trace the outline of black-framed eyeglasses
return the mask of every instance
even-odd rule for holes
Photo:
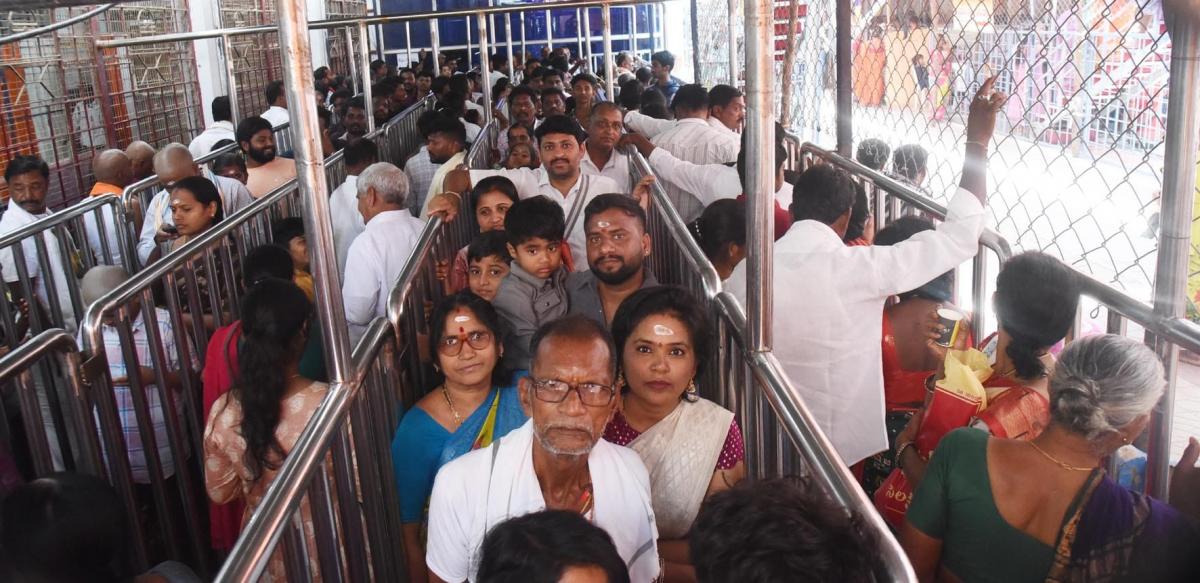
[[[599,407],[610,405],[615,395],[615,391],[612,386],[593,383],[584,383],[574,384],[555,379],[539,379],[529,376],[534,389],[534,394],[539,400],[550,403],[561,403],[566,400],[572,391],[577,393],[584,406]]]
[[[465,334],[444,336],[438,346],[438,352],[443,355],[452,357],[460,354],[464,344],[468,344],[475,350],[482,350],[490,346],[493,341],[493,334],[489,331],[484,330],[482,331],[474,331]]]

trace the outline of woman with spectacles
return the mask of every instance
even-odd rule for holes
[[[622,393],[620,407],[605,429],[604,439],[637,450],[650,475],[653,507],[659,534],[658,549],[667,581],[695,581],[688,550],[687,535],[704,499],[710,494],[730,488],[744,477],[744,447],[740,430],[731,412],[699,396],[695,381],[710,355],[706,313],[691,294],[679,287],[663,286],[642,289],[623,301],[615,315],[612,330],[620,360],[621,375],[616,382]]]
[[[428,501],[438,469],[450,461],[470,451],[485,447],[525,423],[527,418],[519,403],[518,393],[509,373],[501,367],[502,349],[499,319],[492,305],[469,291],[447,296],[436,308],[431,318],[430,348],[440,380],[429,393],[404,415],[392,443],[393,465],[399,492],[405,546],[411,582],[427,581],[423,535]]]

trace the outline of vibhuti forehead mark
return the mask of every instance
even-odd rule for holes
[[[653,328],[654,334],[660,336],[675,336],[675,331],[671,328],[661,324],[656,324]]]
[[[611,226],[611,222],[604,220],[598,220],[597,222],[597,226],[602,229],[605,229]]]
[[[470,316],[461,314],[454,317],[454,322],[459,323],[463,323],[471,321],[472,319]]]

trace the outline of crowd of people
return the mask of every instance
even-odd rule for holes
[[[434,374],[394,430],[390,460],[404,537],[396,542],[412,581],[700,581],[872,581],[882,570],[877,538],[861,515],[841,508],[805,479],[746,480],[746,445],[735,412],[703,397],[717,391],[698,382],[717,359],[712,312],[687,289],[660,283],[649,262],[654,245],[648,221],[656,180],[734,297],[746,297],[745,171],[745,99],[734,86],[687,84],[673,76],[674,56],[662,51],[643,69],[627,54],[615,59],[621,91],[610,97],[584,64],[561,48],[516,64],[494,54],[490,79],[429,54],[399,71],[381,60],[371,64],[372,109],[325,66],[315,73],[324,149],[343,152],[347,178],[330,192],[330,223],[350,340],[357,343],[373,320],[386,316],[388,299],[430,215],[453,221],[470,211],[479,232],[469,244],[433,261],[441,299],[423,314],[421,361]],[[897,533],[921,580],[1002,581],[1186,580],[1196,575],[1199,444],[1193,441],[1176,471],[1170,505],[1125,490],[1105,474],[1105,458],[1141,434],[1165,383],[1157,357],[1141,344],[1111,335],[1077,339],[1060,349],[1078,310],[1079,285],[1072,270],[1048,255],[1030,251],[1007,260],[996,281],[996,334],[979,341],[941,315],[954,302],[953,269],[975,255],[986,221],[988,148],[1004,98],[988,80],[971,102],[962,180],[940,225],[920,216],[903,217],[877,232],[866,192],[845,172],[824,164],[787,175],[781,128],[772,152],[775,172],[774,330],[786,339],[774,351],[816,421]],[[209,546],[228,553],[328,390],[303,222],[293,217],[273,224],[271,241],[239,257],[240,282],[204,277],[201,287],[239,285],[244,291],[233,315],[222,286],[189,303],[184,324],[209,334],[203,361],[188,342],[167,348],[170,372],[156,370],[151,338],[180,339],[162,307],[136,305],[127,310],[139,368],[128,366],[116,320],[104,322],[103,335],[135,483],[172,479],[180,463],[199,463],[209,500]],[[136,248],[139,264],[152,264],[293,179],[297,170],[275,140],[290,108],[280,82],[266,86],[267,111],[233,122],[227,97],[212,101],[213,123],[189,144],[165,144],[149,157],[162,188],[146,206]],[[4,501],[0,533],[6,568],[22,577],[84,581],[72,569],[103,565],[102,581],[128,579],[123,546],[110,540],[126,512],[101,482],[64,473],[21,485]],[[174,459],[167,419],[185,414],[154,398],[148,403],[156,447],[143,447],[136,390],[159,386],[184,401],[182,377],[203,376],[201,460]],[[5,170],[14,203],[0,220],[1,234],[45,217],[46,163],[19,156]],[[380,124],[427,98],[435,104],[416,121],[424,144],[407,160],[385,160],[366,132],[368,114]],[[925,151],[874,141],[859,144],[858,162],[920,184]],[[132,148],[97,154],[95,196],[114,195],[136,180],[144,154]],[[67,518],[97,506],[115,518],[83,521],[71,544],[20,537],[57,528],[37,505],[61,506]],[[82,277],[83,300],[91,304],[131,277],[120,267],[99,266]],[[488,110],[500,125],[487,168],[466,167]],[[299,509],[311,577],[322,578],[313,514],[306,500]],[[35,310],[70,296],[42,286],[25,302]],[[647,159],[653,174],[636,181],[630,168],[635,151]],[[281,551],[265,570],[272,581],[288,578]],[[232,143],[237,149],[202,166],[194,160]],[[0,250],[0,270],[13,282],[12,251]],[[57,564],[84,546],[87,561]],[[971,365],[979,386],[958,383]],[[106,238],[102,225],[90,224],[88,237]],[[493,86],[491,104],[482,100],[483,82]]]

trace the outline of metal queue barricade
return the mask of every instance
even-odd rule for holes
[[[1200,353],[1200,325],[1183,318],[1169,318],[1155,312],[1152,307],[1085,273],[1078,272],[1082,295],[1097,303],[1096,316],[1104,309],[1105,333],[1125,335],[1131,321],[1146,332],[1145,342],[1152,347],[1168,346],[1158,354],[1173,353],[1172,347]],[[865,184],[877,214],[877,229],[887,225],[878,217],[899,218],[909,207],[940,219],[945,219],[946,209],[915,190],[893,179],[837,154],[788,136],[789,152],[795,152],[798,157],[788,162],[793,168],[802,169],[817,160],[834,165],[850,173],[855,180]],[[1175,377],[1170,375],[1167,390],[1154,412],[1151,427],[1148,431],[1147,473],[1148,493],[1165,500],[1167,474],[1169,466],[1171,416],[1176,387]],[[983,268],[986,260],[981,252],[972,263],[972,291],[977,312],[982,313],[995,281]],[[996,256],[997,264],[1002,264],[1012,253],[1009,242],[993,229],[986,229],[980,240],[981,249],[988,249]],[[1074,328],[1068,339],[1077,337],[1082,327],[1083,311],[1082,305]],[[976,337],[983,338],[983,318],[977,316],[974,320]],[[1168,367],[1175,363],[1163,362]]]
[[[121,198],[126,214],[130,230],[137,236],[140,232],[145,213],[154,197],[160,190],[161,182],[156,175],[151,175],[126,187],[121,194]],[[233,143],[214,150],[194,160],[197,165],[206,165],[222,155],[228,153],[240,152],[239,144]],[[282,124],[274,129],[277,153],[285,151],[281,145],[285,139],[289,147],[291,143],[290,138],[289,124]]]
[[[240,312],[241,286],[240,261],[253,247],[271,242],[273,223],[280,218],[300,216],[302,203],[295,179],[234,214],[183,246],[144,268],[118,290],[92,305],[83,323],[84,344],[88,351],[87,377],[104,392],[113,392],[99,318],[108,318],[117,328],[126,369],[136,369],[137,355],[133,352],[132,328],[137,319],[129,306],[140,306],[160,403],[180,413],[180,419],[168,414],[167,431],[172,460],[186,460],[174,464],[181,479],[175,480],[186,532],[204,532],[202,507],[206,495],[190,473],[189,461],[202,455],[201,444],[204,421],[195,398],[201,394],[199,378],[187,372],[192,366],[180,367],[182,391],[164,390],[165,372],[175,369],[167,359],[175,355],[164,352],[164,339],[157,334],[159,318],[168,317],[180,364],[193,355],[201,360],[206,352],[210,330],[232,323]],[[173,503],[161,471],[162,464],[155,446],[150,413],[140,378],[128,378],[140,435],[145,448],[155,507],[167,514]],[[169,513],[159,527],[172,557],[190,556],[193,565],[204,566],[208,555],[207,542],[182,535]],[[377,141],[394,140],[392,151],[401,156],[413,146],[405,147],[405,120],[399,119],[366,137]],[[325,160],[326,177],[332,187],[340,183],[346,174],[343,154],[339,151]],[[120,419],[101,408],[100,433],[120,434]],[[127,467],[115,482],[133,482]],[[114,437],[105,439],[111,450],[124,443]],[[204,315],[212,321],[209,327],[202,317],[185,317],[183,313]],[[408,111],[418,112],[429,103],[423,100]],[[165,314],[150,308],[158,303],[165,303]],[[144,532],[135,532],[137,538],[144,539]]]
[[[200,397],[202,390],[199,375],[211,331],[234,322],[240,310],[241,288],[240,260],[245,250],[270,241],[269,225],[264,219],[299,209],[299,195],[294,181],[280,187],[151,264],[90,306],[81,325],[82,345],[87,356],[83,371],[95,394],[111,400],[116,388],[110,369],[110,360],[122,362],[125,371],[138,371],[148,359],[154,382],[145,384],[140,374],[127,374],[125,383],[133,403],[133,413],[142,446],[153,504],[158,518],[158,533],[170,557],[184,561],[203,574],[209,561],[208,541],[193,534],[206,532],[205,501],[201,468],[203,425]],[[132,496],[134,477],[126,455],[112,455],[113,451],[126,452],[122,421],[115,408],[99,407],[98,428],[106,446],[110,480],[127,496]],[[148,397],[151,383],[161,410],[174,475],[166,477]],[[120,355],[110,355],[105,330],[115,332]],[[139,523],[131,534],[142,543],[150,537]],[[145,338],[140,356],[135,334],[140,332]],[[167,378],[174,371],[178,381]]]
[[[685,287],[702,303],[710,318],[710,333],[717,349],[705,372],[696,382],[702,394],[734,412],[745,436],[748,474],[755,479],[803,474],[811,476],[835,502],[862,515],[866,526],[880,540],[883,571],[878,574],[879,581],[914,580],[903,551],[873,506],[808,412],[798,391],[793,387],[771,353],[752,353],[747,351],[745,315],[734,297],[724,291],[716,271],[671,203],[660,183],[656,182],[651,189],[652,200],[647,217],[652,247],[649,264],[659,282]],[[635,151],[630,154],[630,169],[635,181],[652,172],[645,158]]]
[[[27,325],[29,333],[36,334],[51,328],[74,330],[85,309],[79,291],[79,277],[88,269],[97,265],[119,265],[128,268],[133,257],[134,241],[125,226],[124,212],[118,198],[111,196],[101,196],[88,199],[45,217],[0,237],[0,257],[5,258],[0,269],[10,268],[15,272],[3,274],[6,281],[20,290],[20,296],[31,302],[27,317],[22,315],[16,304],[17,298],[8,293],[0,303],[0,330],[3,334],[3,343],[15,348],[25,336],[24,329]],[[44,289],[47,301],[38,309],[33,309],[38,288]],[[65,298],[60,295],[60,290],[66,290]],[[18,318],[25,321],[19,325]]]
[[[221,582],[254,580],[261,575],[268,559],[282,543],[286,565],[298,564],[306,551],[296,530],[301,499],[308,496],[313,516],[339,516],[337,528],[323,527],[314,520],[318,548],[342,548],[350,580],[402,580],[406,577],[403,553],[396,550],[403,535],[390,449],[391,438],[403,413],[420,399],[428,387],[430,370],[422,343],[428,337],[427,307],[443,295],[442,282],[436,278],[437,263],[466,244],[463,229],[454,229],[437,217],[428,220],[408,261],[388,299],[388,317],[376,319],[355,348],[349,381],[331,387],[330,395],[316,411],[261,502],[216,580]],[[317,557],[322,574],[338,568],[335,555]],[[331,489],[324,477],[327,457],[332,461],[334,478]],[[308,581],[308,571],[289,570],[289,580]],[[354,576],[353,569],[364,570],[369,565],[370,575]]]
[[[801,143],[794,135],[788,134],[785,138],[785,145],[789,153],[789,159],[785,166],[798,172],[805,170],[815,163],[827,163],[848,172],[853,180],[865,188],[875,221],[875,228],[877,232],[899,217],[917,211],[944,221],[947,212],[945,207],[893,178],[868,168],[859,163],[809,143]],[[978,313],[972,320],[973,332],[976,338],[983,338],[988,325],[983,308],[990,300],[990,290],[989,267],[999,268],[1013,253],[1007,240],[992,228],[986,228],[980,238],[981,249],[990,252],[992,258],[981,252],[972,259],[970,273],[972,310]]]

